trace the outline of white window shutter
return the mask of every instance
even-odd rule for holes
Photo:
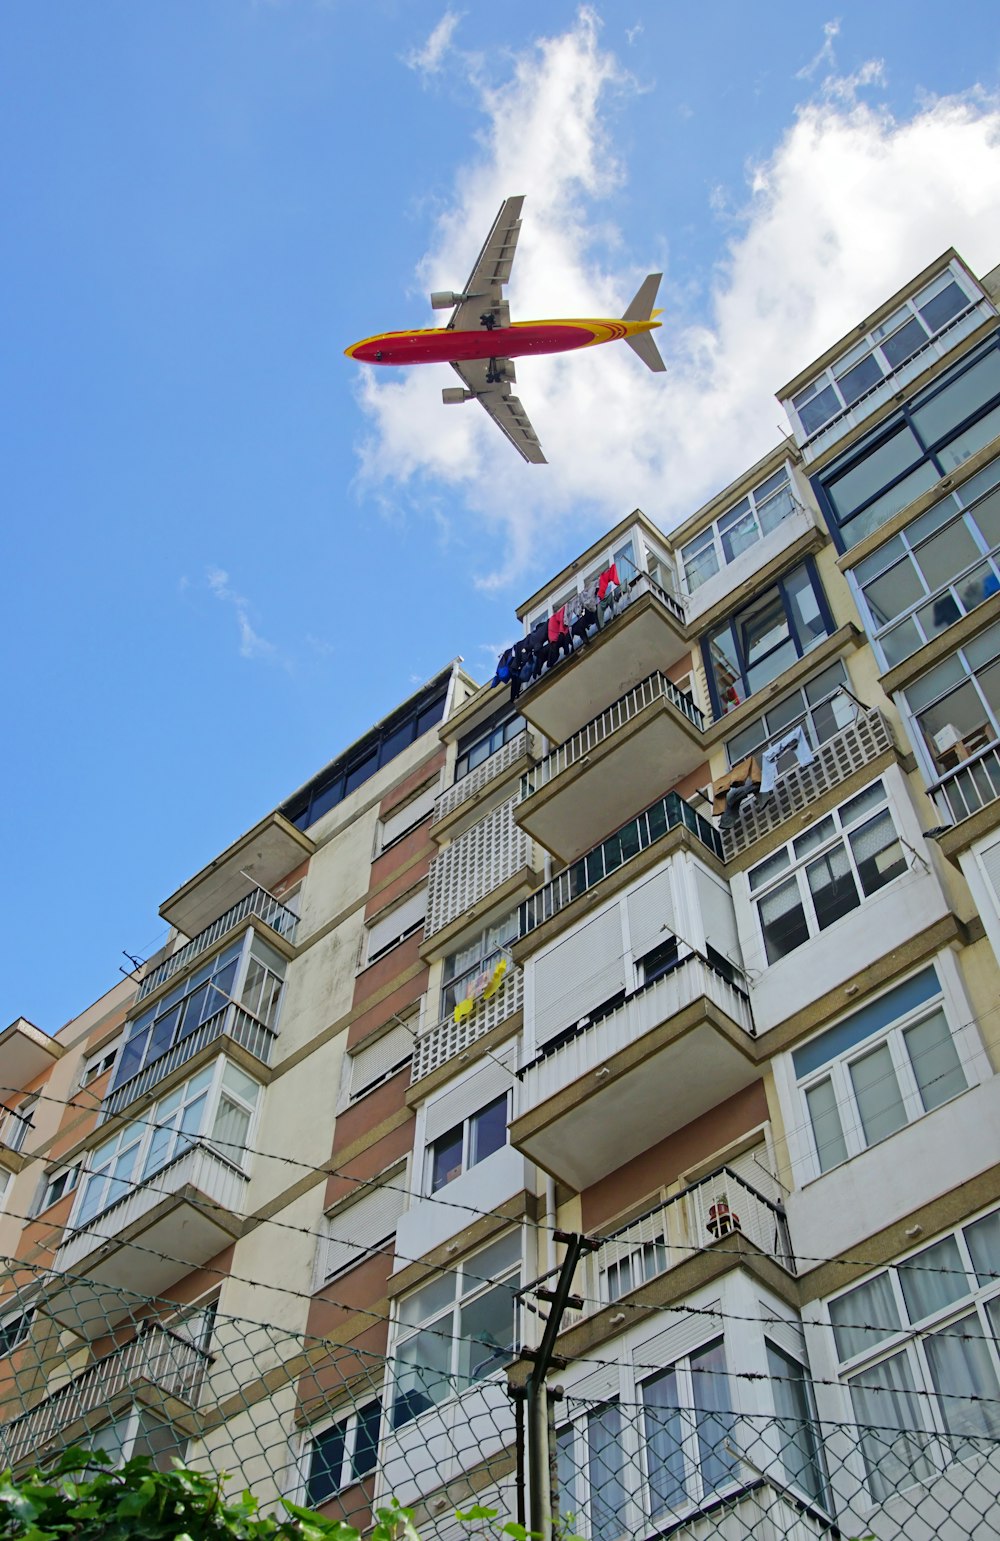
[[[979,853],[980,862],[987,882],[991,890],[994,901],[1000,910],[1000,841],[996,841],[989,846],[982,848]]]
[[[492,1059],[487,1059],[479,1070],[428,1103],[425,1116],[425,1143],[429,1146],[441,1136],[508,1091],[513,1084],[514,1078],[511,1070]]]
[[[694,866],[696,888],[701,909],[706,943],[731,962],[742,968],[742,957],[735,917],[734,905],[728,887],[720,882],[699,866]]]
[[[426,911],[427,892],[425,887],[411,895],[384,915],[380,915],[367,929],[367,959],[370,963],[380,954],[405,935],[417,928],[423,921]]]
[[[675,933],[676,924],[671,882],[671,872],[669,868],[659,872],[628,894],[628,914],[632,957],[637,960]]]
[[[328,1233],[323,1249],[322,1278],[327,1280],[355,1265],[377,1246],[394,1236],[398,1220],[406,1208],[407,1196],[403,1190],[405,1173],[401,1167],[389,1177],[386,1183],[369,1190],[359,1199],[330,1217]]]
[[[403,834],[427,817],[433,810],[438,791],[438,785],[436,779],[414,797],[400,807],[394,809],[382,819],[380,847],[384,849]]]
[[[377,1083],[412,1057],[414,1036],[406,1024],[398,1023],[374,1042],[363,1046],[351,1058],[350,1088],[352,1097],[357,1097],[363,1091]]]
[[[607,1402],[619,1396],[621,1388],[621,1368],[618,1362],[604,1366],[590,1373],[567,1389],[570,1396],[574,1401],[584,1401]]]
[[[713,1314],[718,1308],[720,1302],[713,1302],[697,1314],[689,1316],[634,1346],[632,1357],[636,1365],[636,1380],[645,1379],[652,1373],[646,1366],[667,1366],[723,1333],[723,1318]]]
[[[535,1045],[540,1046],[564,1029],[587,1015],[592,1008],[624,988],[624,967],[619,909],[616,905],[555,945],[535,962]]]

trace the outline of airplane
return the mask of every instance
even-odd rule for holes
[[[449,362],[464,384],[442,390],[444,405],[477,399],[526,461],[546,464],[539,439],[511,385],[515,383],[514,357],[556,353],[623,339],[653,372],[663,372],[666,366],[649,332],[661,325],[653,308],[662,274],[648,274],[621,319],[571,319],[511,323],[509,305],[501,293],[510,276],[521,222],[523,195],[505,199],[462,294],[441,290],[430,295],[432,309],[455,308],[445,328],[390,332],[363,339],[344,350],[347,356],[367,363],[396,366],[436,362]]]

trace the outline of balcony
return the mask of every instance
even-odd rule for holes
[[[859,708],[855,720],[819,745],[810,764],[795,767],[777,778],[772,795],[752,806],[749,812],[739,814],[734,825],[722,832],[723,851],[727,861],[743,854],[759,839],[789,819],[801,815],[821,796],[896,747],[889,722],[879,709]]]
[[[509,798],[443,849],[432,861],[428,875],[427,908],[424,930],[428,939],[495,893],[499,904],[501,889],[508,907],[535,883],[536,856],[531,840],[515,823],[513,817],[513,798]]]
[[[618,815],[646,809],[657,793],[697,768],[706,758],[703,717],[698,707],[663,674],[656,671],[601,712],[521,778],[521,787],[514,813],[517,823],[563,862],[573,862],[592,844],[596,811],[612,807]]]
[[[4,1466],[17,1467],[21,1462],[42,1460],[50,1446],[65,1447],[85,1439],[88,1432],[133,1399],[162,1408],[169,1415],[172,1403],[180,1403],[184,1411],[192,1409],[211,1358],[182,1336],[155,1323],[147,1322],[134,1340],[95,1361],[31,1409],[0,1428],[0,1446]]]
[[[255,826],[180,888],[159,907],[164,920],[185,935],[193,937],[209,926],[215,917],[227,911],[245,895],[249,882],[268,890],[315,853],[315,843],[280,813],[274,812]]]
[[[595,637],[579,647],[571,657],[563,658],[526,686],[517,701],[524,718],[553,742],[563,743],[584,724],[618,700],[623,693],[658,671],[664,671],[688,655],[691,648],[682,603],[643,572],[626,581],[614,610]]]
[[[411,1085],[461,1054],[495,1027],[519,1011],[523,1005],[523,974],[520,968],[515,967],[509,971],[501,988],[491,999],[479,1002],[474,1013],[461,1023],[456,1023],[451,1014],[417,1037],[414,1044],[411,1077]]]
[[[20,1170],[24,1163],[23,1146],[29,1131],[32,1127],[31,1119],[23,1116],[12,1110],[3,1110],[0,1114],[0,1165],[15,1170]]]
[[[748,996],[695,953],[683,958],[669,973],[637,991],[597,1022],[586,1018],[517,1073],[522,1083],[520,1113],[511,1126],[510,1142],[550,1174],[581,1191],[759,1078]]]
[[[290,943],[294,941],[298,917],[262,888],[254,888],[142,979],[136,997],[136,1004],[143,1002],[148,996],[186,969],[217,942],[252,917],[260,919],[278,936]]]
[[[519,931],[521,939],[605,878],[676,828],[684,827],[714,855],[722,860],[722,840],[712,825],[676,793],[670,792],[596,846],[521,904],[519,916]]]
[[[568,1331],[656,1277],[664,1275],[717,1243],[739,1257],[730,1239],[737,1233],[793,1276],[796,1272],[784,1210],[728,1167],[724,1165],[600,1240],[594,1251],[580,1258],[571,1289],[583,1299],[583,1307],[566,1313],[563,1331]],[[539,1288],[551,1287],[556,1269],[535,1281],[522,1292],[529,1318],[538,1316],[533,1297]],[[531,1331],[528,1319],[523,1318],[522,1341],[530,1341]]]
[[[68,1233],[54,1258],[51,1292],[42,1309],[79,1336],[91,1338],[105,1335],[113,1324],[128,1313],[135,1297],[161,1295],[181,1278],[209,1262],[242,1233],[244,1199],[248,1175],[207,1144],[195,1142],[76,1231]]]
[[[209,1017],[193,1032],[143,1068],[140,1072],[110,1092],[102,1102],[99,1122],[103,1122],[120,1112],[151,1090],[174,1071],[191,1060],[211,1044],[219,1042],[219,1052],[224,1052],[229,1044],[235,1044],[266,1066],[270,1063],[276,1033],[232,1000],[223,1008]]]
[[[948,825],[957,825],[970,818],[1000,799],[1000,744],[993,742],[968,759],[961,762],[931,789],[931,795],[939,815]]]
[[[490,756],[485,761],[442,792],[436,800],[431,825],[432,834],[439,839],[454,839],[487,811],[497,799],[508,781],[531,762],[531,734],[523,730]]]
[[[49,1036],[26,1019],[21,1016],[0,1033],[0,1080],[6,1087],[19,1090],[26,1088],[65,1053],[65,1046]]]

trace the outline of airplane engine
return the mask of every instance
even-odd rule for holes
[[[458,404],[471,399],[474,393],[459,387],[442,388],[442,400],[444,404]]]
[[[436,310],[452,308],[458,305],[463,297],[450,291],[436,291],[431,293],[430,298],[431,307]]]

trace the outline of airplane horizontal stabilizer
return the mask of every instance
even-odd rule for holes
[[[652,372],[665,372],[666,366],[652,336],[649,332],[643,332],[627,336],[625,340]]]

